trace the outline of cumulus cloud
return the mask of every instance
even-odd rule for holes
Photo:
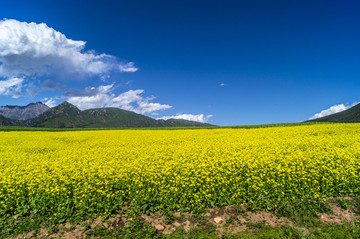
[[[159,111],[168,109],[173,108],[169,105],[168,105],[157,103],[148,102],[146,99],[139,102],[138,101],[138,106],[135,110],[135,112],[137,112],[143,114],[151,113],[155,111]]]
[[[195,121],[203,123],[205,123],[207,122],[209,118],[213,117],[213,115],[209,115],[205,116],[204,114],[192,115],[194,114],[178,114],[175,116],[164,116],[156,119],[161,119],[165,120],[172,119],[182,119],[186,120]]]
[[[350,105],[340,104],[332,106],[327,109],[323,110],[319,113],[316,114],[309,118],[309,120],[311,120],[327,116],[333,114],[341,112],[350,108],[359,103],[360,102],[354,102],[354,103]]]
[[[86,42],[69,39],[63,34],[46,25],[45,23],[38,24],[33,22],[29,23],[6,19],[0,21],[0,76],[5,77],[13,77],[21,75],[29,76],[36,75],[59,75],[86,76],[106,74],[113,71],[133,72],[137,70],[133,62],[125,63],[121,63],[113,56],[105,54],[97,54],[93,51],[84,51]]]
[[[10,78],[6,80],[0,81],[0,95],[10,95],[14,98],[17,98],[22,95],[21,90],[24,79],[15,77],[14,78]]]
[[[141,95],[144,91],[145,90],[130,90],[121,94],[116,97],[114,97],[112,102],[112,106],[119,107],[124,108],[122,109],[130,110],[134,111],[132,104],[134,102],[141,102],[142,100],[143,99]]]
[[[115,96],[116,95],[112,94],[111,89],[114,85],[108,85],[104,86],[102,85],[96,88],[94,87],[88,87],[82,90],[71,90],[64,94],[64,98],[65,96],[67,98],[69,102],[75,105],[82,110],[92,108],[99,108],[107,106]]]
[[[46,80],[41,84],[37,86],[33,85],[35,79],[38,85],[39,83],[38,77],[57,77],[58,79],[81,78],[96,76],[103,80],[109,78],[111,72],[134,72],[139,69],[135,66],[133,62],[122,62],[117,57],[106,54],[99,54],[92,50],[85,50],[86,41],[68,39],[64,34],[48,26],[44,23],[33,23],[22,22],[12,19],[4,19],[0,21],[0,79],[3,78],[0,95],[10,95],[17,97],[27,95],[33,96],[43,89],[49,90],[54,89],[64,90],[64,86],[52,80]],[[21,93],[23,89],[27,94]]]
[[[75,105],[82,110],[91,108],[110,107],[116,107],[142,114],[152,113],[156,111],[166,110],[173,107],[169,105],[151,102],[155,98],[153,97],[144,98],[141,94],[143,94],[145,90],[130,90],[121,94],[117,95],[113,94],[113,89],[114,85],[112,84],[110,85],[102,85],[98,87],[89,87],[82,90],[71,90],[65,93],[63,97],[66,97],[69,102]]]

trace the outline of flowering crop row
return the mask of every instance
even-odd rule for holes
[[[60,221],[70,217],[94,214],[114,214],[125,208],[130,208],[136,212],[147,212],[159,210],[170,210],[193,211],[206,208],[237,204],[254,204],[271,207],[281,202],[344,195],[360,195],[360,124],[323,124],[304,126],[249,129],[151,130],[123,130],[44,132],[0,132],[0,217],[34,214],[46,216]]]

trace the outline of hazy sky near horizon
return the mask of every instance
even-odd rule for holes
[[[165,118],[174,117],[207,122],[218,125],[234,125],[297,122],[343,110],[360,101],[360,1],[302,1],[298,0],[266,1],[249,0],[245,1],[198,1],[194,0],[152,1],[98,1],[72,0],[32,1],[2,0],[0,10],[0,105],[25,105],[32,102],[41,101],[51,106],[56,105],[66,100],[82,109],[104,107],[117,107],[148,115],[154,118]]]

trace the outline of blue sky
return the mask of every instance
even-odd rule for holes
[[[187,0],[177,1],[56,1],[30,1],[2,0],[0,10],[0,98],[0,105],[23,105],[38,101],[54,105],[66,100],[83,109],[108,106],[128,109],[156,118],[173,116],[212,123],[218,125],[241,125],[304,121],[317,114],[323,115],[343,110],[360,101],[359,91],[360,87],[360,3],[356,1],[206,1]]]

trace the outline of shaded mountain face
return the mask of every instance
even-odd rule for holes
[[[344,123],[360,123],[360,104],[358,104],[344,111],[330,115],[323,117],[311,120],[306,121],[309,122],[325,122]]]
[[[25,126],[36,127],[40,127],[42,126],[44,122],[50,121],[57,118],[62,118],[67,119],[73,116],[78,116],[81,112],[78,108],[71,104],[65,101],[61,104],[48,110],[34,118],[24,121],[23,124]],[[59,124],[55,124],[48,127],[52,128],[62,128],[65,126]]]
[[[25,120],[13,120],[5,118],[0,121],[0,125],[24,126],[29,127],[60,128],[128,128],[151,127],[194,127],[211,126],[213,125],[191,121],[175,119],[163,120],[158,120],[130,111],[124,110],[117,108],[107,108],[91,109],[82,111],[73,105],[67,102],[63,102],[63,103],[46,111],[31,119]]]
[[[32,103],[25,106],[0,106],[0,115],[10,119],[21,120],[25,120],[33,118],[50,109],[50,107],[40,102],[35,102],[37,103]]]
[[[160,119],[156,121],[159,121],[161,125],[161,126],[166,127],[208,127],[215,126],[210,124],[198,122],[196,121],[192,121],[181,119],[172,119],[164,120]]]
[[[0,116],[0,126],[18,126],[20,122],[16,121],[18,120],[13,120],[5,117],[1,115]]]

